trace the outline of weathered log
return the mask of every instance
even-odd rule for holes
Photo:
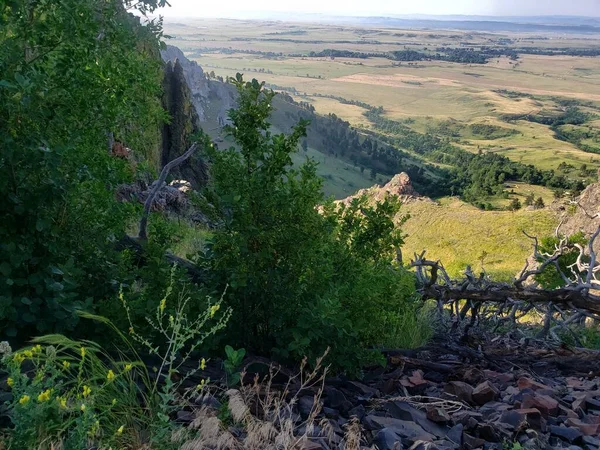
[[[447,303],[459,300],[469,300],[480,303],[486,302],[499,303],[514,303],[514,301],[522,301],[528,303],[553,303],[571,308],[586,310],[600,315],[600,297],[587,292],[583,289],[567,288],[548,290],[532,288],[524,288],[520,289],[514,286],[498,283],[492,283],[482,289],[463,289],[459,287],[439,285],[426,286],[420,289],[422,295],[427,299],[444,299]]]

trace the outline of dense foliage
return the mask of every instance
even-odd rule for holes
[[[121,1],[67,0],[63,2],[14,0],[0,3],[0,220],[2,224],[0,231],[0,328],[4,335],[26,337],[32,333],[72,329],[78,321],[72,310],[78,307],[91,307],[110,290],[111,271],[113,266],[112,243],[127,227],[127,208],[114,202],[113,188],[132,176],[130,167],[123,161],[110,156],[106,141],[110,134],[144,152],[151,161],[159,143],[159,125],[164,116],[159,101],[161,75],[158,55],[159,22],[140,26],[140,19],[126,12]],[[134,7],[143,12],[158,6],[156,0],[136,2]]]
[[[486,197],[503,194],[505,181],[521,181],[531,184],[545,186],[556,189],[566,189],[576,194],[584,187],[581,181],[568,179],[552,170],[540,170],[532,165],[528,165],[513,161],[506,157],[495,153],[485,153],[473,154],[451,144],[448,139],[444,139],[430,133],[423,134],[414,131],[404,124],[383,116],[382,108],[372,108],[364,114],[375,126],[379,130],[386,134],[388,142],[401,148],[412,150],[430,161],[452,166],[446,182],[454,194],[459,194],[467,201],[480,205]]]

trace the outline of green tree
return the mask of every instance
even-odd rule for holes
[[[510,203],[509,205],[509,209],[512,211],[516,211],[520,209],[521,209],[522,206],[520,200],[517,198],[513,198]]]
[[[273,93],[263,89],[264,83],[244,82],[240,74],[233,82],[239,93],[239,109],[230,112],[232,126],[228,129],[238,147],[211,153],[213,181],[207,194],[225,213],[225,226],[215,232],[206,252],[201,255],[200,261],[211,275],[214,288],[217,292],[228,286],[226,301],[234,310],[227,338],[227,343],[280,358],[300,360],[306,354],[313,360],[330,345],[332,361],[338,369],[355,370],[359,361],[368,353],[367,346],[383,343],[386,328],[381,321],[396,318],[415,293],[414,280],[402,267],[392,267],[391,262],[403,239],[394,222],[400,204],[393,197],[377,205],[369,205],[365,198],[341,206],[323,201],[322,180],[316,175],[316,163],[309,159],[299,168],[293,168],[291,156],[305,132],[306,122],[300,122],[289,135],[271,135],[268,118],[272,110]]]
[[[525,205],[527,206],[531,206],[533,205],[535,201],[535,197],[533,193],[529,193],[531,194],[528,194],[525,201]]]
[[[545,203],[542,197],[538,197],[535,201],[533,206],[534,206],[535,209],[542,209],[545,207]]]
[[[160,104],[161,63],[157,51],[162,32],[159,21],[142,26],[139,18],[126,11],[127,6],[145,15],[166,2],[155,0],[133,2],[84,0],[46,1],[15,0],[0,3],[0,207],[0,329],[3,335],[25,339],[33,333],[70,330],[78,323],[73,308],[90,308],[112,288],[108,281],[115,266],[114,241],[123,233],[130,214],[128,207],[115,201],[114,188],[132,177],[131,168],[123,161],[110,156],[106,137],[112,135],[149,158],[160,149],[160,126],[164,117]]]

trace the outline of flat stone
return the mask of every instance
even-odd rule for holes
[[[177,420],[176,418],[177,422],[182,423],[188,424],[192,422],[195,418],[195,414],[194,413],[190,411],[180,410],[181,411],[177,411],[177,416],[176,414]]]
[[[580,431],[586,436],[595,436],[599,434],[600,430],[600,424],[588,423],[583,422],[577,418],[569,418],[565,423],[567,426],[576,428]]]
[[[583,436],[582,440],[585,445],[591,446],[595,449],[600,449],[600,439],[596,437],[588,436]]]
[[[492,383],[488,381],[484,381],[475,387],[475,388],[472,392],[472,398],[475,403],[479,405],[483,405],[496,399],[499,395],[499,391]]]
[[[548,386],[543,384],[526,377],[522,377],[518,379],[517,383],[518,387],[520,390],[527,389],[531,389],[535,391],[542,389],[543,390],[550,390],[552,389]]]
[[[401,450],[402,448],[401,438],[395,432],[388,428],[383,428],[376,433],[373,439],[373,443],[377,446],[377,449],[382,450]]]
[[[462,440],[463,430],[464,428],[462,424],[458,424],[456,425],[450,429],[446,437],[448,439],[455,444],[459,446],[463,445],[462,444]]]
[[[428,433],[420,426],[416,422],[402,420],[388,417],[369,415],[364,418],[363,422],[367,429],[376,430],[387,428],[399,435],[399,436],[408,438],[414,441],[417,440],[431,441],[435,440],[435,435]]]
[[[386,405],[386,410],[392,417],[403,420],[415,422],[420,426],[428,433],[440,438],[444,437],[447,433],[448,429],[428,419],[427,414],[424,412],[415,408],[406,402],[397,401],[395,402],[388,402]]]
[[[551,434],[569,442],[572,443],[579,441],[584,442],[582,441],[583,433],[575,428],[569,428],[562,426],[555,426],[553,425],[549,427]]]
[[[560,404],[559,405],[559,414],[562,415],[566,416],[568,418],[578,418],[579,416],[572,410]]]
[[[532,395],[528,394],[524,396],[521,406],[522,409],[528,409],[533,408],[538,409],[544,418],[548,418],[550,416],[557,416],[559,411],[559,403],[554,399],[548,396],[544,395]]]
[[[483,405],[479,410],[483,417],[487,421],[492,421],[500,417],[503,412],[511,408],[511,406],[505,403],[496,401],[492,401]]]
[[[466,433],[463,433],[463,438],[464,448],[468,450],[473,450],[481,447],[485,444],[485,440],[483,439],[474,437]]]
[[[600,410],[600,400],[597,400],[593,398],[590,396],[589,395],[586,399],[586,406],[588,410],[596,410],[596,411]]]
[[[574,395],[575,399],[572,403],[572,409],[576,412],[580,410],[584,412],[587,410],[586,400],[587,400],[588,395],[583,393],[582,394],[578,394]]]
[[[359,382],[353,381],[348,381],[345,386],[351,391],[356,392],[367,398],[372,398],[379,397],[379,391],[376,389]]]
[[[464,402],[469,404],[473,404],[473,397],[472,399],[473,390],[472,386],[464,382],[458,381],[451,381],[444,386],[444,391],[449,394]]]
[[[366,410],[364,406],[363,405],[359,405],[349,410],[348,415],[350,417],[357,417],[361,421],[366,414]]]

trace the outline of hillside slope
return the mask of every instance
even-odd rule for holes
[[[334,115],[325,116],[317,114],[311,105],[296,102],[291,96],[280,92],[273,100],[274,112],[271,119],[274,132],[289,132],[301,119],[308,120],[307,136],[303,145],[303,150],[294,155],[294,163],[299,164],[309,156],[319,162],[318,172],[324,179],[324,193],[339,198],[343,198],[376,182],[384,182],[401,171],[408,172],[415,183],[423,192],[436,187],[435,181],[439,178],[439,169],[425,164],[419,159],[352,128],[349,123],[340,119]],[[236,105],[236,95],[234,87],[221,79],[209,77],[197,63],[189,60],[179,48],[171,46],[161,52],[164,61],[174,63],[178,60],[183,69],[185,78],[191,92],[191,99],[200,120],[201,127],[220,146],[231,145],[222,128],[228,123],[228,111]]]
[[[495,279],[509,279],[522,269],[526,259],[532,254],[532,242],[522,233],[543,237],[551,235],[557,223],[556,215],[549,209],[538,210],[524,209],[517,211],[484,211],[466,203],[455,197],[445,197],[436,202],[421,195],[413,188],[409,177],[405,174],[399,174],[386,185],[373,187],[362,191],[356,195],[364,194],[375,200],[382,200],[387,194],[397,195],[402,199],[403,204],[398,218],[408,215],[408,219],[402,226],[402,230],[406,235],[403,251],[405,263],[411,260],[414,254],[427,250],[428,259],[440,260],[445,266],[451,276],[458,276],[469,264],[476,272],[484,269]],[[353,196],[342,201],[349,201]]]

